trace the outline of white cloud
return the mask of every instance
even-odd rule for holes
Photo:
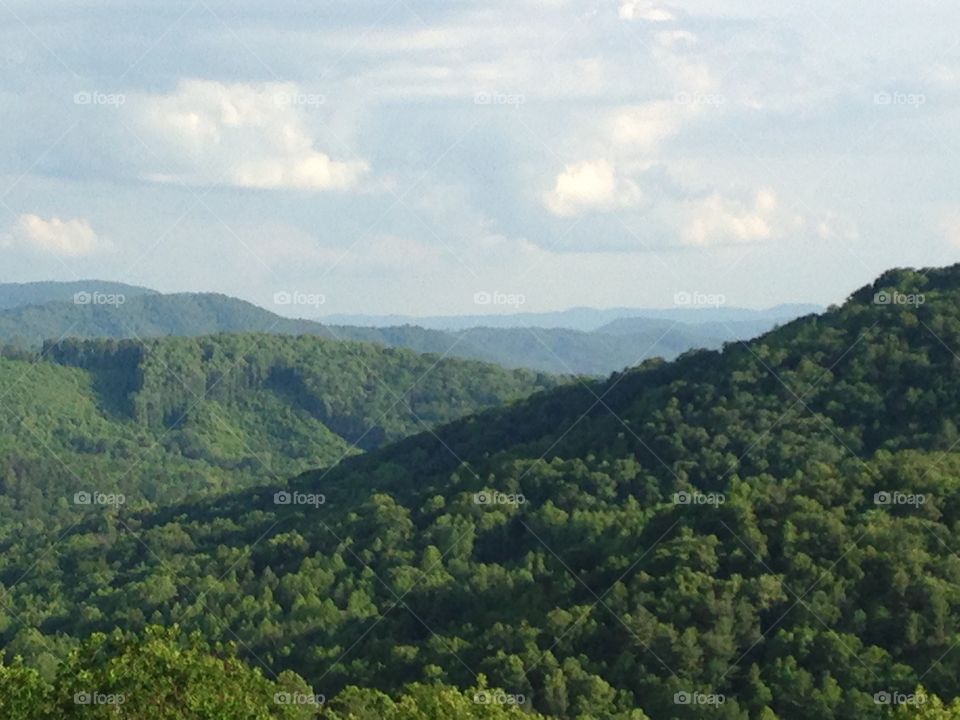
[[[657,33],[656,38],[659,44],[667,48],[672,48],[676,46],[691,46],[696,45],[699,39],[696,34],[685,30],[674,30],[672,31],[663,31]]]
[[[8,246],[18,246],[49,251],[59,255],[71,257],[79,257],[92,254],[107,247],[108,243],[99,238],[86,219],[77,218],[64,221],[57,217],[46,220],[34,214],[19,215],[15,231],[7,237],[4,244]]]
[[[703,247],[714,245],[751,243],[770,239],[775,233],[776,212],[778,203],[775,195],[771,190],[763,189],[757,193],[751,206],[738,201],[725,198],[716,192],[707,198],[688,204],[692,215],[682,233],[681,240],[684,244]]]
[[[621,19],[628,20],[640,20],[650,22],[668,22],[674,20],[674,15],[668,10],[653,3],[646,0],[623,0],[620,5],[618,14]]]
[[[141,98],[142,121],[149,135],[148,145],[158,145],[174,170],[166,168],[147,174],[147,178],[164,182],[184,182],[190,184],[221,184],[247,188],[325,190],[341,190],[355,187],[368,170],[367,162],[360,160],[339,161],[317,148],[302,115],[317,110],[325,103],[325,97],[304,92],[297,86],[289,83],[249,84],[227,84],[211,81],[185,80],[171,94]]]
[[[837,240],[850,241],[858,239],[860,235],[859,229],[855,223],[846,218],[841,217],[833,212],[829,212],[817,222],[816,227],[817,236],[821,239],[826,240]]]
[[[638,187],[630,181],[619,178],[615,166],[604,160],[581,162],[566,166],[563,172],[557,176],[553,190],[547,194],[545,201],[549,210],[558,216],[570,216],[593,210],[605,210],[633,205],[639,202],[641,194]]]
[[[625,146],[647,153],[654,151],[666,139],[674,135],[679,131],[689,112],[687,108],[671,101],[657,101],[620,110],[611,118],[609,135],[617,145]]]
[[[652,54],[656,61],[660,72],[669,82],[677,92],[709,93],[718,91],[718,82],[713,73],[711,63],[705,48],[699,48],[699,36],[687,31],[679,30],[672,32],[663,32],[656,34],[657,45],[652,48]]]
[[[960,248],[960,212],[951,211],[944,216],[940,224],[940,228],[950,245],[956,248]]]

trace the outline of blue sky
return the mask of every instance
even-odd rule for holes
[[[0,1],[0,281],[97,278],[145,284],[166,291],[208,290],[237,295],[269,307],[279,292],[325,299],[320,312],[442,314],[511,311],[517,307],[476,307],[477,294],[521,298],[526,312],[589,306],[669,307],[678,292],[718,294],[734,305],[759,307],[784,302],[837,302],[890,266],[952,264],[960,252],[960,200],[957,196],[960,141],[960,8],[947,3],[913,2],[570,1],[550,0],[304,2],[83,0],[71,3]],[[313,308],[280,308],[286,314],[313,314]]]

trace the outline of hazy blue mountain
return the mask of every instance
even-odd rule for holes
[[[28,290],[12,286],[7,295],[11,302],[52,297],[69,299],[0,309],[0,340],[21,347],[38,347],[46,340],[64,338],[151,338],[169,336],[193,337],[218,333],[259,332],[285,335],[313,335],[331,339],[361,341],[445,356],[494,362],[511,369],[524,368],[560,374],[607,375],[656,356],[672,359],[692,348],[718,348],[726,341],[751,338],[775,326],[797,308],[779,308],[763,311],[721,309],[717,311],[692,310],[660,311],[663,317],[620,318],[592,332],[568,328],[520,327],[472,327],[449,331],[413,325],[382,327],[347,325],[327,325],[311,320],[282,317],[249,302],[219,294],[161,294],[141,288],[93,281],[86,283],[46,283]],[[584,320],[592,312],[595,321],[613,311],[579,309],[551,315]],[[692,318],[695,322],[679,322],[680,317]]]
[[[517,328],[473,328],[455,333],[461,342],[450,352],[470,352],[472,357],[496,362],[510,368],[532,368],[555,373],[575,373],[601,376],[636,365],[646,359],[657,356],[672,359],[691,348],[719,348],[724,341],[701,334],[695,326],[686,326],[675,323],[664,323],[655,327],[641,329],[633,333],[612,334],[564,329],[531,327]]]
[[[663,309],[623,308],[598,309],[594,308],[573,308],[561,311],[537,313],[525,312],[501,314],[484,314],[453,316],[426,316],[339,314],[318,318],[321,322],[342,325],[380,327],[403,325],[415,325],[426,328],[445,330],[462,330],[476,327],[499,328],[520,328],[525,327],[560,328],[587,331],[597,330],[617,321],[629,318],[657,319],[694,324],[723,321],[727,322],[773,320],[783,321],[823,310],[822,306],[810,304],[784,305],[759,310],[732,307],[710,308],[696,308],[680,307]]]
[[[590,331],[619,318],[630,316],[637,312],[625,308],[605,309],[583,308],[572,308],[567,310],[541,313],[523,312],[504,314],[481,314],[454,316],[370,315],[360,314],[339,314],[318,318],[324,322],[342,325],[381,327],[404,325],[415,325],[431,329],[450,330],[461,330],[477,327],[500,328],[519,328],[526,327],[559,328]]]

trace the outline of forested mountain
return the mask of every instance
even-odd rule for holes
[[[12,308],[0,312],[0,339],[35,347],[45,341],[63,338],[148,338],[162,336],[198,336],[224,332],[270,332],[278,334],[313,334],[330,336],[329,332],[317,323],[282,318],[253,304],[218,294],[143,294],[126,297],[120,302],[108,302],[109,293],[97,290],[105,300],[101,302],[56,302]]]
[[[558,329],[526,328],[475,328],[456,333],[462,343],[468,343],[476,351],[470,351],[472,356],[509,367],[530,367],[558,374],[579,374],[605,377],[614,371],[632,367],[649,358],[656,357],[672,359],[693,348],[713,348],[722,346],[722,339],[703,332],[698,326],[686,326],[658,321],[643,321],[629,333],[615,334]]]
[[[43,500],[68,489],[122,493],[130,504],[171,502],[264,482],[264,470],[284,477],[312,467],[331,465],[344,456],[370,449],[493,405],[503,404],[556,384],[558,380],[528,371],[509,371],[493,365],[318,338],[243,334],[192,338],[167,338],[142,341],[68,340],[47,344],[40,359],[0,360],[0,506],[21,520],[51,515]]]
[[[81,292],[91,296],[95,293],[117,296],[122,294],[126,299],[141,295],[156,294],[156,291],[147,288],[121,283],[92,280],[85,281],[12,283],[0,283],[0,310],[57,302],[73,303]]]
[[[750,342],[686,354],[674,362],[652,361],[602,381],[582,381],[465,418],[283,483],[264,467],[264,486],[176,506],[70,504],[61,486],[34,497],[25,490],[35,478],[4,469],[4,526],[0,531],[0,641],[39,673],[27,684],[16,680],[29,670],[16,666],[0,671],[0,701],[33,719],[13,690],[27,686],[40,699],[64,693],[58,664],[86,651],[81,639],[119,627],[147,638],[106,652],[108,658],[137,657],[143,645],[176,643],[149,626],[179,624],[208,638],[236,640],[238,653],[265,675],[255,683],[297,683],[326,699],[299,717],[373,718],[505,717],[532,710],[554,718],[695,718],[821,720],[832,718],[957,718],[960,710],[941,706],[959,696],[960,656],[960,431],[960,265],[945,269],[892,271],[821,316],[804,317]],[[129,717],[147,717],[149,701],[136,696],[137,683],[92,661],[91,677],[109,689],[132,686]],[[250,717],[297,717],[284,708],[246,696]],[[200,670],[191,675],[201,698],[212,692]],[[210,667],[202,647],[188,662]],[[147,402],[144,422],[165,414]],[[25,521],[54,506],[58,517]],[[34,401],[61,408],[53,394]]]
[[[0,286],[0,309],[4,298],[19,305],[0,310],[0,340],[20,349],[37,347],[47,340],[65,338],[147,338],[173,336],[192,337],[224,332],[259,332],[288,335],[310,334],[331,339],[365,341],[387,346],[497,363],[509,368],[526,368],[553,373],[603,376],[657,356],[671,359],[692,348],[717,348],[726,340],[751,337],[773,326],[785,316],[775,311],[751,321],[736,320],[748,311],[689,311],[676,317],[690,317],[690,324],[672,318],[632,318],[591,333],[568,328],[498,328],[482,327],[445,331],[414,326],[376,327],[333,325],[282,317],[250,303],[219,294],[182,294],[162,295],[136,287],[91,283],[50,283],[27,286]],[[82,293],[76,303],[72,299],[75,293]],[[699,322],[698,317],[716,319]]]

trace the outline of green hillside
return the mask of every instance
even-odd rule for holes
[[[143,294],[125,298],[120,304],[106,302],[79,304],[72,302],[55,302],[11,308],[0,312],[0,338],[36,346],[47,340],[64,338],[149,338],[161,336],[199,336],[225,332],[271,332],[287,334],[327,334],[319,324],[282,318],[252,304],[222,295],[212,294],[177,294],[171,295]]]
[[[566,385],[506,408],[491,409],[282,484],[263,471],[264,487],[176,507],[87,507],[51,554],[52,536],[28,536],[15,518],[3,530],[1,581],[8,591],[0,617],[4,645],[52,678],[56,659],[93,632],[179,623],[212,639],[232,637],[247,661],[274,674],[295,670],[316,693],[375,708],[378,689],[401,697],[419,682],[471,689],[486,682],[531,709],[556,718],[679,718],[798,719],[920,717],[914,704],[892,707],[921,687],[948,701],[960,695],[960,543],[960,432],[960,265],[942,270],[892,271],[821,316],[803,318],[751,342],[686,355],[672,363],[655,361],[607,380]],[[931,695],[922,717],[946,717]],[[22,500],[7,499],[9,519]]]
[[[40,502],[43,496],[70,488],[124,493],[130,502],[169,502],[264,482],[264,471],[283,477],[312,467],[333,465],[342,458],[496,404],[513,401],[539,389],[555,385],[555,380],[526,371],[507,371],[492,365],[316,338],[247,334],[137,341],[63,341],[45,346],[41,360],[0,360],[0,480],[4,492],[0,499],[10,510]],[[44,515],[47,511],[33,507],[27,515]]]

